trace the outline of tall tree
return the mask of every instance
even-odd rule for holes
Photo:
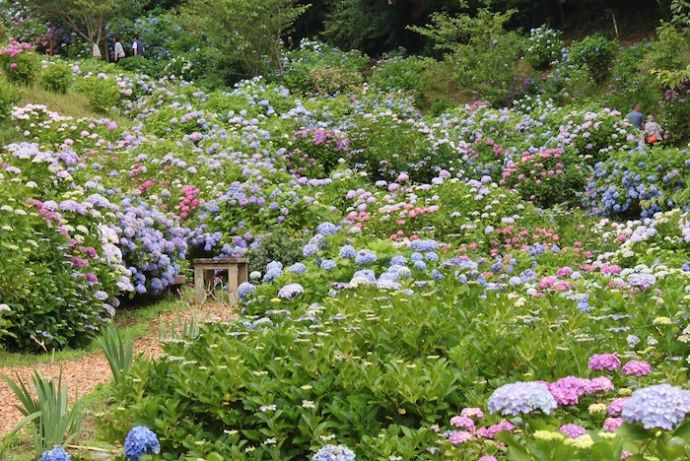
[[[281,65],[281,37],[290,30],[299,16],[306,11],[309,5],[301,5],[295,0],[188,0],[180,10],[180,18],[187,27],[190,33],[205,35],[214,51],[218,54],[219,62],[239,64],[247,72],[253,75],[257,75],[267,68]]]
[[[106,38],[106,26],[109,20],[116,14],[129,14],[139,9],[138,0],[22,0],[24,4],[35,17],[39,17],[50,23],[63,23],[82,37],[96,50]]]

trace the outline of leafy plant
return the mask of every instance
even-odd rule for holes
[[[537,69],[543,70],[548,68],[562,57],[562,50],[564,46],[562,39],[562,32],[558,30],[550,28],[545,24],[537,28],[532,29],[528,38],[527,55],[529,62]]]
[[[594,35],[590,35],[579,41],[572,44],[569,50],[569,57],[573,63],[587,66],[594,78],[600,82],[605,80],[608,76],[611,64],[618,50],[618,43],[599,34]]]
[[[102,335],[98,338],[98,343],[108,362],[113,375],[114,381],[116,384],[121,382],[127,374],[132,362],[133,354],[133,344],[130,337],[122,335],[118,329],[114,324],[110,324],[107,328],[104,329]]]
[[[112,109],[118,102],[120,98],[120,92],[116,83],[111,78],[93,77],[89,77],[78,81],[77,85],[77,89],[85,95],[94,110],[105,113]]]
[[[40,79],[42,87],[47,90],[58,93],[65,94],[72,84],[73,82],[73,73],[71,67],[67,64],[59,62],[50,64],[43,71]]]
[[[15,430],[16,431],[33,422],[34,430],[34,450],[37,455],[57,445],[62,445],[70,442],[78,433],[83,415],[83,408],[80,400],[77,400],[70,408],[67,388],[62,385],[62,369],[57,380],[45,378],[35,371],[32,379],[33,393],[28,387],[26,383],[18,377],[16,382],[3,374],[3,379],[10,387],[20,403],[16,407],[25,417]]]

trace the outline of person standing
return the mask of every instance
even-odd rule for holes
[[[644,126],[644,134],[645,142],[649,145],[653,145],[659,142],[663,141],[664,133],[662,128],[660,125],[655,119],[653,115],[649,114],[647,117],[647,121]]]
[[[637,103],[632,106],[632,110],[627,116],[628,121],[634,126],[641,130],[643,129],[644,115],[641,111],[640,105],[641,104]]]
[[[139,44],[139,39],[138,35],[135,35],[132,44],[132,52],[133,56],[138,56],[140,55]]]
[[[115,38],[114,51],[114,61],[117,62],[126,56],[124,49],[119,38]]]

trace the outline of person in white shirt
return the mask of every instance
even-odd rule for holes
[[[119,38],[115,38],[114,51],[114,58],[115,62],[116,62],[125,57],[126,55],[123,47],[121,43]]]
[[[135,36],[132,45],[133,56],[137,56],[140,54],[138,48],[139,43],[138,36]]]

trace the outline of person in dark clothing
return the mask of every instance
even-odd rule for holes
[[[634,126],[641,130],[643,129],[643,124],[645,120],[644,114],[641,111],[640,104],[636,104],[632,106],[632,110],[627,116],[628,121]]]

